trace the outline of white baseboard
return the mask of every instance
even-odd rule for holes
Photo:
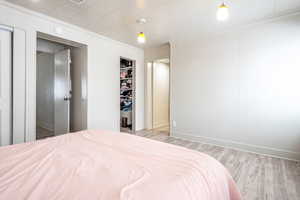
[[[177,132],[172,132],[171,135],[172,137],[184,139],[198,142],[203,143],[210,144],[223,147],[252,153],[269,156],[279,158],[296,161],[300,161],[300,152],[295,152],[284,150],[266,147],[247,144],[228,140],[224,140],[207,137],[191,135],[192,134],[184,134]]]

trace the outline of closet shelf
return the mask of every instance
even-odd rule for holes
[[[122,78],[119,80],[132,80],[132,76],[131,78]]]
[[[125,91],[134,90],[131,88],[127,88],[129,89],[121,89],[121,91]]]
[[[128,70],[134,68],[132,67],[126,67],[122,68],[119,69],[123,70]]]

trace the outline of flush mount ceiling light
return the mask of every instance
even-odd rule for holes
[[[147,23],[147,19],[143,18],[139,18],[141,19],[138,19],[135,21],[139,24],[146,24]]]
[[[80,5],[86,2],[86,0],[68,0],[71,2],[75,4]]]
[[[146,42],[146,37],[144,33],[142,32],[141,31],[138,35],[137,39],[138,43],[143,44]]]
[[[227,5],[223,2],[218,8],[217,13],[217,19],[220,21],[226,21],[229,17],[229,9]]]

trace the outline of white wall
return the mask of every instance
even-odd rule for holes
[[[255,25],[242,29],[229,31],[204,40],[195,40],[193,44],[187,44],[183,41],[173,41],[171,46],[172,58],[172,119],[177,122],[177,127],[173,127],[173,135],[221,145],[294,159],[300,159],[300,53],[300,15]]]
[[[36,118],[37,122],[37,126],[50,130],[54,131],[54,54],[48,53],[39,53],[37,56],[37,98],[36,102],[37,110],[37,114]]]
[[[120,126],[119,98],[119,60],[120,56],[126,57],[137,61],[137,66],[136,79],[137,83],[136,94],[136,125],[137,129],[144,129],[144,54],[143,50],[126,44],[115,41],[58,20],[24,9],[1,0],[0,3],[0,24],[2,24],[23,29],[26,33],[26,69],[27,100],[26,104],[28,113],[26,115],[27,119],[26,123],[26,140],[30,141],[35,139],[36,100],[36,41],[37,31],[52,35],[84,44],[88,46],[88,129],[106,129],[118,131]]]
[[[169,125],[169,65],[164,63],[154,62],[153,67],[153,128],[156,128]]]

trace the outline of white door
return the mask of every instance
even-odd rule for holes
[[[55,65],[54,88],[54,102],[55,100],[54,109],[54,132],[56,136],[64,134],[69,133],[70,129],[70,106],[71,90],[70,67],[71,62],[70,55],[70,50],[63,50],[55,54]]]
[[[0,146],[3,146],[12,144],[12,76],[11,78],[12,70],[12,41],[11,36],[12,36],[11,32],[4,30],[0,29],[0,137]]]

